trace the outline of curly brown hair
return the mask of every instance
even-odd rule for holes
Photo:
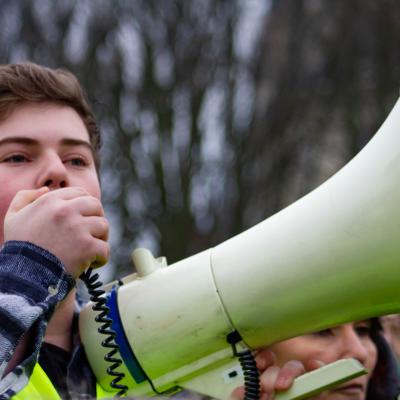
[[[83,89],[77,79],[72,73],[65,69],[53,69],[30,62],[23,63],[0,65],[0,121],[8,117],[20,104],[28,102],[32,103],[49,102],[72,107],[81,117],[88,131],[90,141],[93,148],[96,167],[98,170],[100,164],[99,155],[99,151],[101,144],[101,136],[93,113],[84,93]]]

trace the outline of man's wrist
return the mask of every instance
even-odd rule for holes
[[[13,284],[9,282],[14,277],[20,283],[17,284],[17,292],[23,289],[24,284],[32,285],[38,289],[37,294],[41,293],[45,296],[44,300],[54,296],[56,302],[61,301],[70,291],[75,285],[75,281],[70,275],[66,273],[62,262],[53,254],[47,250],[30,242],[20,241],[6,241],[0,251],[0,276],[7,277],[8,285]],[[47,292],[43,293],[44,288]]]

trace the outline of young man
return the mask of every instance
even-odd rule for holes
[[[76,78],[68,72],[50,69],[30,63],[0,66],[0,246],[0,362],[0,400],[15,397],[19,399],[32,399],[34,391],[45,398],[96,398],[96,384],[79,343],[77,331],[74,321],[75,281],[88,266],[105,264],[109,256],[108,225],[100,200],[100,188],[98,176],[100,137],[93,115]],[[274,370],[263,375],[263,389],[268,392],[289,387],[294,377],[305,371],[302,365],[290,363],[278,372]],[[259,361],[260,368],[265,369],[273,363],[270,353],[261,353]]]
[[[108,226],[100,200],[100,189],[97,170],[98,163],[99,135],[93,116],[75,77],[67,72],[47,69],[33,64],[0,66],[0,225],[0,243],[4,243],[0,256],[0,398],[7,398],[20,391],[26,384],[36,362],[43,339],[45,344],[39,362],[55,380],[65,398],[66,380],[62,379],[73,348],[72,337],[75,290],[75,280],[91,263],[104,264],[109,256]]]

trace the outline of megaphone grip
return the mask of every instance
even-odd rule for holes
[[[300,376],[296,378],[292,387],[286,391],[278,394],[275,396],[275,400],[302,400],[318,394],[335,386],[354,378],[367,373],[364,367],[355,359],[342,359]]]

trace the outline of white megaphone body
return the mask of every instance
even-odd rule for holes
[[[255,349],[287,338],[347,322],[400,311],[400,102],[399,100],[382,127],[365,148],[349,163],[321,186],[285,209],[250,229],[215,247],[167,267],[163,259],[154,259],[146,249],[133,252],[137,272],[122,280],[124,284],[115,286],[107,295],[112,315],[123,362],[120,368],[126,375],[123,381],[129,388],[128,395],[147,395],[183,388],[189,388],[218,397],[228,396],[239,375],[227,336],[236,331],[248,348]],[[107,389],[112,379],[106,372],[109,365],[103,359],[108,350],[101,345],[102,337],[94,320],[95,314],[89,306],[80,315],[80,334],[90,364],[98,380]]]

